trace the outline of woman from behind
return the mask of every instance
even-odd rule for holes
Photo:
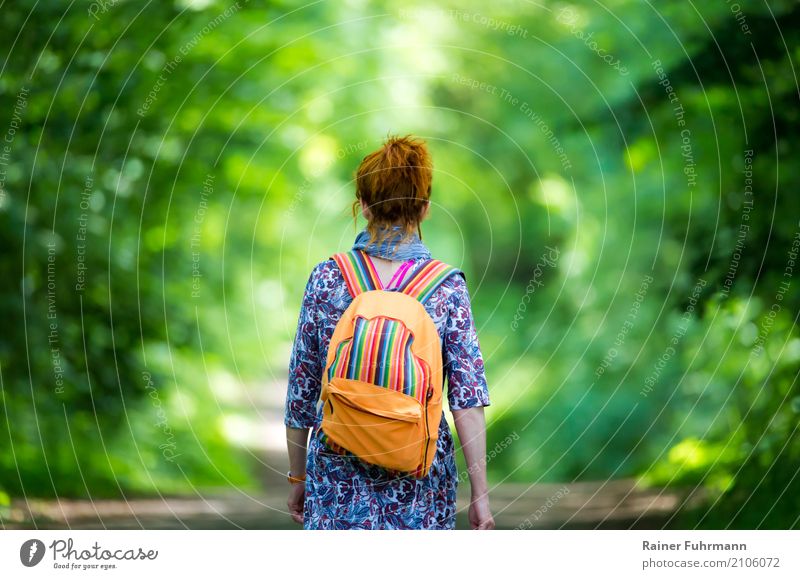
[[[293,519],[308,529],[455,529],[456,489],[459,482],[452,434],[442,411],[433,459],[425,477],[411,477],[365,460],[334,443],[322,430],[323,412],[320,398],[329,347],[337,323],[353,301],[352,288],[335,259],[330,258],[314,266],[306,285],[290,361],[285,420],[290,463],[288,508]],[[388,138],[380,148],[364,158],[356,173],[356,200],[353,207],[354,220],[359,208],[368,226],[356,236],[352,251],[362,252],[364,269],[369,271],[375,290],[407,291],[433,257],[422,240],[421,224],[430,210],[432,165],[425,141],[408,136]],[[490,401],[481,352],[465,278],[457,271],[436,283],[422,303],[441,339],[443,372],[447,379],[447,398],[465,458],[471,491],[469,519],[472,529],[494,529],[494,522],[489,506],[485,464],[486,449],[484,408]]]

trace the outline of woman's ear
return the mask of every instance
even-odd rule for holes
[[[371,213],[369,208],[365,201],[362,199],[360,199],[360,202],[362,210],[362,214],[365,219],[369,220],[371,217]]]
[[[430,202],[429,200],[427,201],[420,220],[422,221],[428,217],[430,209]]]

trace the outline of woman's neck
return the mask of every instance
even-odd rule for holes
[[[353,250],[363,250],[372,257],[381,258],[390,261],[402,261],[419,258],[431,258],[431,253],[415,233],[401,238],[398,234],[391,238],[382,234],[378,240],[371,240],[367,228],[359,233],[353,246]],[[379,230],[379,234],[384,232]]]

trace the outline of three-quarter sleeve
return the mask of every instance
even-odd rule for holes
[[[460,275],[453,275],[452,279],[453,291],[450,297],[448,308],[448,317],[443,335],[444,370],[448,380],[448,402],[451,410],[457,410],[479,406],[488,406],[490,403],[483,359],[471,309],[471,302],[465,279]]]
[[[322,355],[320,351],[320,344],[318,322],[319,318],[316,297],[316,284],[319,267],[315,267],[309,277],[304,293],[290,359],[287,394],[285,406],[285,425],[298,428],[313,427],[316,413],[316,405],[320,394],[322,373]]]

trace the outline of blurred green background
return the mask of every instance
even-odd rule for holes
[[[389,134],[415,134],[427,140],[435,165],[432,217],[423,226],[424,240],[438,258],[462,266],[467,276],[493,401],[487,412],[492,485],[636,479],[643,485],[705,489],[706,503],[675,513],[673,526],[717,528],[798,528],[800,524],[800,333],[797,328],[800,213],[798,166],[800,11],[797,1],[683,2],[423,2],[141,1],[69,2],[18,0],[0,4],[0,243],[0,387],[0,516],[15,497],[122,497],[199,494],[232,488],[258,493],[262,469],[277,471],[283,446],[281,404],[302,291],[312,266],[336,251],[348,249],[364,220],[352,223],[353,170]]]

